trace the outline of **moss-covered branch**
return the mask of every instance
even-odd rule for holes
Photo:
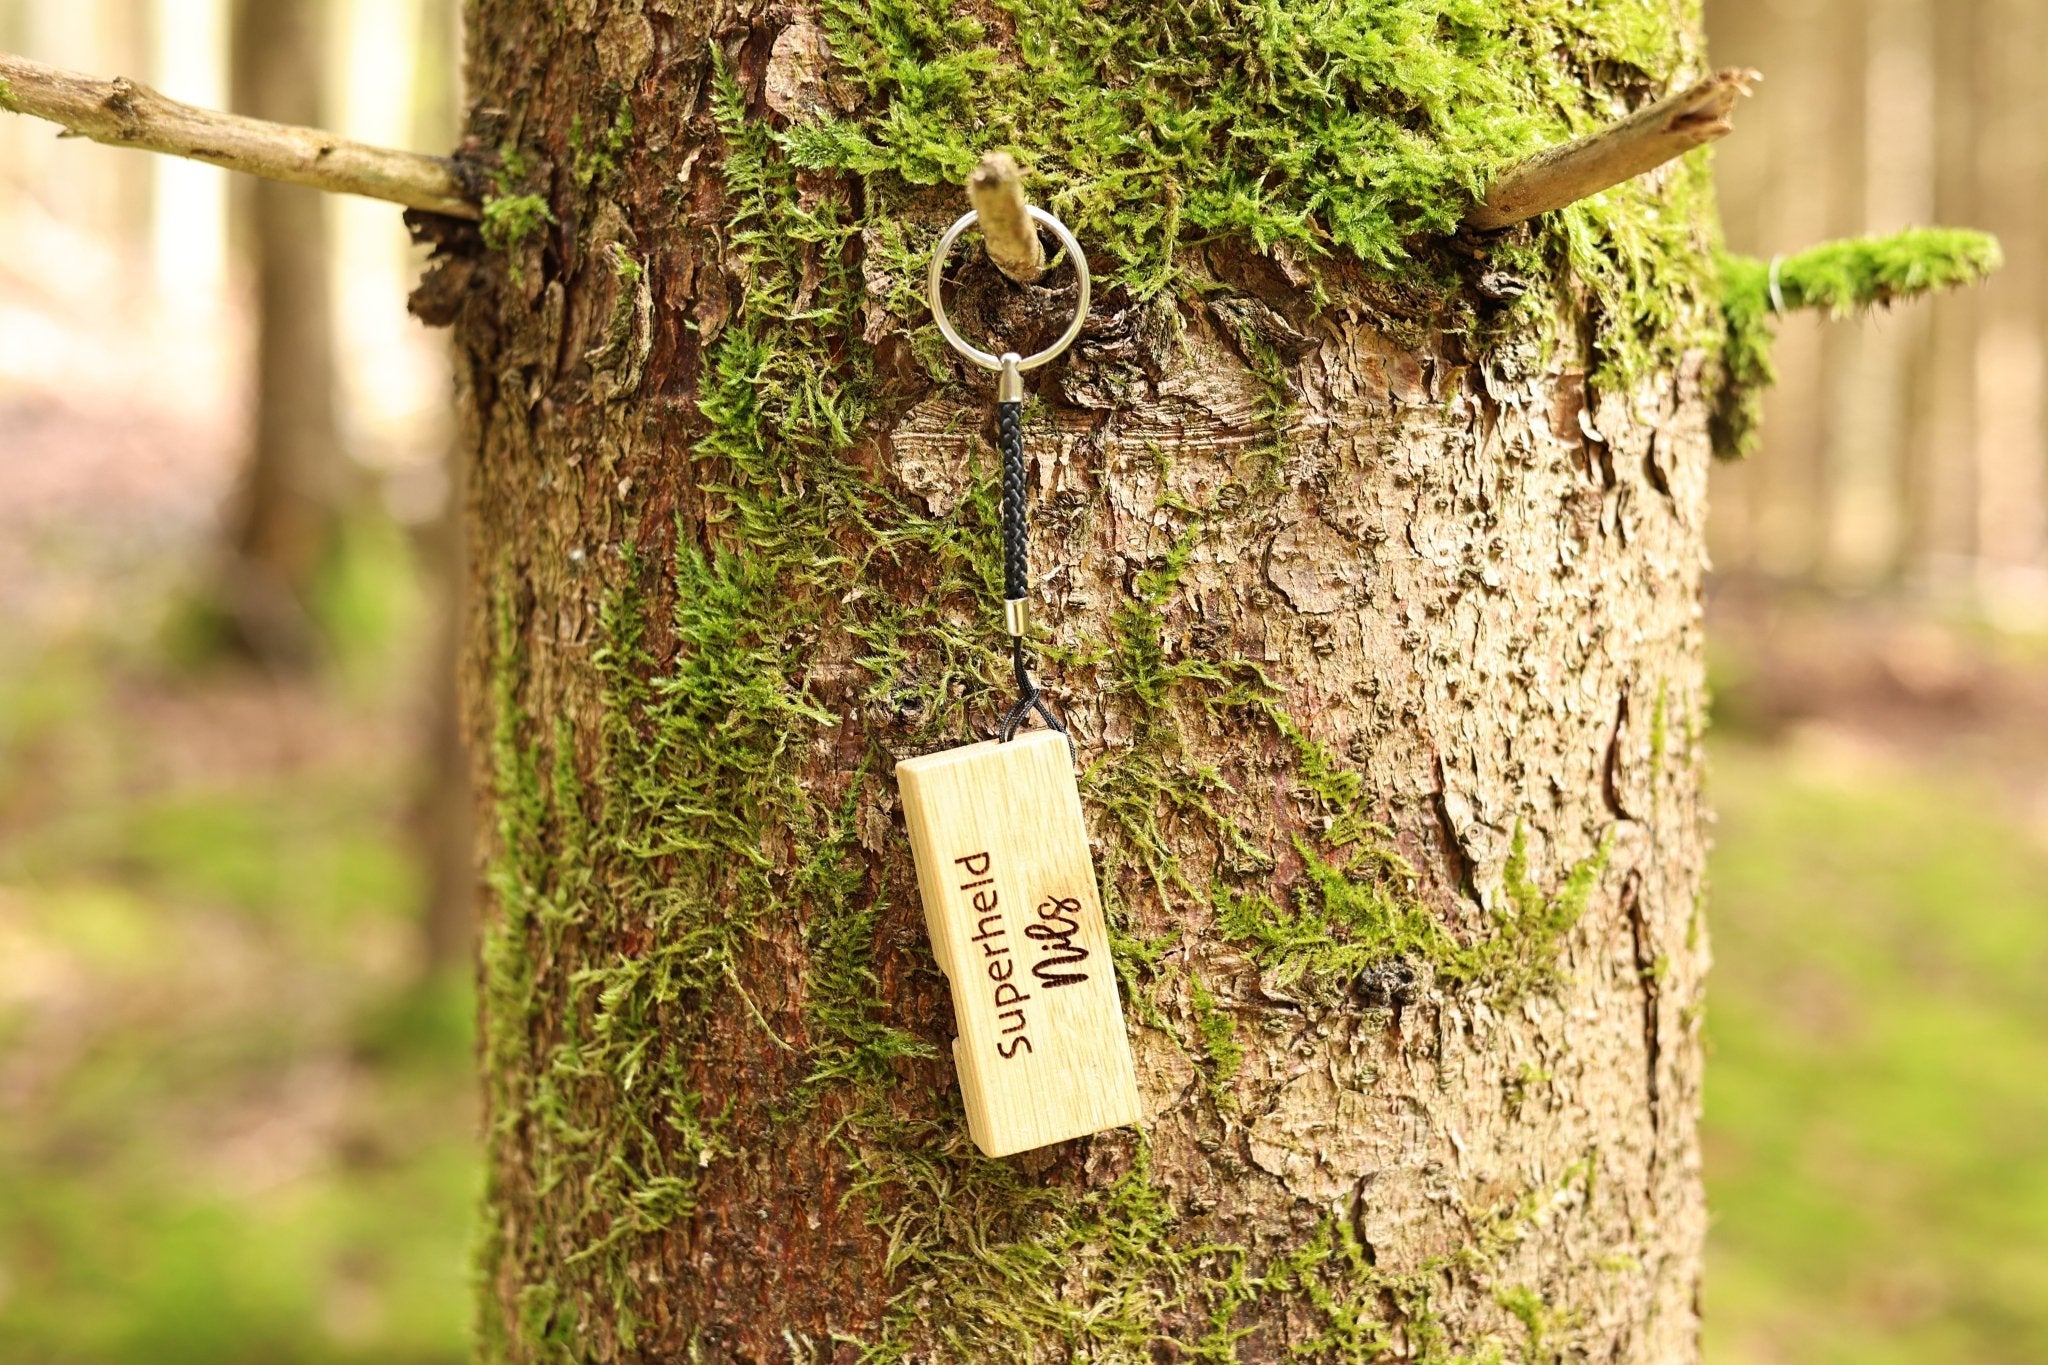
[[[468,220],[480,218],[479,196],[454,160],[362,144],[316,129],[290,126],[187,105],[125,78],[99,79],[48,66],[0,51],[0,108],[57,123],[69,134],[108,144],[196,159],[234,171],[337,193],[355,194]]]
[[[1837,316],[1905,298],[1980,282],[2004,263],[1998,240],[1987,234],[1964,229],[1924,228],[1883,236],[1829,242],[1777,261],[1778,301],[1772,301],[1772,264],[1758,258],[1730,255],[1722,257],[1723,301],[1730,314],[1754,318],[1773,310],[1825,309]]]
[[[1821,309],[1836,317],[1928,293],[1974,284],[1997,270],[2004,260],[1997,240],[1986,233],[1960,229],[1920,228],[1885,236],[1828,242],[1774,262],[1740,255],[1722,255],[1720,265],[1726,335],[1722,357],[1723,387],[1715,418],[1715,450],[1726,459],[1748,454],[1756,442],[1763,394],[1776,377],[1771,355],[1777,316],[1794,310]]]

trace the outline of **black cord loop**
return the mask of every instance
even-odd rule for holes
[[[1012,637],[1014,675],[1020,695],[1018,700],[1005,715],[999,730],[1000,742],[1009,742],[1022,722],[1034,711],[1042,718],[1048,728],[1066,737],[1071,752],[1074,746],[1071,734],[1049,706],[1030,675],[1026,661],[1022,636]]]
[[[1005,623],[1012,637],[1012,663],[1019,696],[1002,721],[999,740],[1009,742],[1020,724],[1034,712],[1066,738],[1071,756],[1076,753],[1072,736],[1043,698],[1031,676],[1023,640],[1029,617],[1028,531],[1022,427],[1022,374],[1055,359],[1075,341],[1087,321],[1091,296],[1091,280],[1087,259],[1074,235],[1056,218],[1041,208],[1026,205],[1029,220],[1053,232],[1066,254],[1078,284],[1073,316],[1061,336],[1049,346],[1026,357],[1009,351],[999,354],[975,347],[959,335],[945,309],[942,293],[945,265],[950,251],[963,232],[979,221],[978,211],[970,211],[954,222],[939,239],[926,275],[926,296],[937,326],[947,343],[978,367],[999,372],[997,417],[998,441],[1002,458],[1002,498],[1001,521],[1004,561]]]
[[[998,444],[1002,458],[1001,530],[1003,543],[1005,601],[1022,603],[1029,595],[1028,554],[1028,516],[1026,504],[1026,470],[1022,433],[1022,400],[997,403]],[[1070,750],[1074,747],[1071,735],[1044,699],[1030,673],[1021,628],[1013,627],[1012,642],[1013,671],[1019,698],[1004,717],[998,736],[1002,742],[1009,742],[1022,722],[1035,711],[1049,728],[1067,737]]]

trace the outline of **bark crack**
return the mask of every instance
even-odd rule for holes
[[[1643,1031],[1646,1059],[1646,1094],[1653,1138],[1661,1132],[1660,1078],[1661,1053],[1660,1022],[1661,980],[1654,940],[1642,902],[1642,875],[1639,869],[1630,869],[1621,891],[1621,908],[1630,925],[1634,963],[1642,999]],[[1659,1149],[1654,1141],[1651,1148],[1653,1163]]]
[[[1621,820],[1638,821],[1637,815],[1628,809],[1622,795],[1622,743],[1627,730],[1631,707],[1629,693],[1625,689],[1620,696],[1603,766],[1603,793],[1610,808]]]

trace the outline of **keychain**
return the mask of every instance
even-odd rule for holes
[[[1133,1064],[1076,782],[1072,741],[1031,677],[1025,646],[1029,600],[1021,376],[1061,355],[1079,334],[1088,313],[1091,280],[1078,241],[1058,219],[1033,205],[1025,211],[1058,239],[1079,280],[1074,318],[1058,341],[1029,357],[980,350],[959,336],[945,310],[940,290],[945,262],[959,236],[979,220],[972,210],[951,225],[936,248],[928,278],[929,306],[945,340],[975,365],[998,372],[997,423],[1001,453],[1005,617],[1018,696],[992,740],[903,761],[895,766],[935,956],[949,979],[957,1027],[954,1052],[971,1137],[986,1155],[1003,1156],[1135,1122],[1141,1117]],[[1034,712],[1046,728],[1019,731]]]

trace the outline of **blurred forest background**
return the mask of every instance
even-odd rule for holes
[[[403,311],[418,266],[394,208],[230,181],[213,168],[56,140],[47,124],[0,118],[0,1175],[0,1360],[31,1362],[433,1362],[465,1358],[474,1133],[464,800],[449,711],[448,369],[441,342]],[[1706,1301],[1711,1362],[1999,1363],[2048,1361],[2048,262],[2048,6],[2024,0],[1710,0],[1714,60],[1768,73],[1717,156],[1730,246],[1761,255],[1931,221],[1996,231],[2009,263],[1986,287],[1857,321],[1787,318],[1762,451],[1715,473],[1710,621],[1717,700],[1707,1171],[1715,1218]],[[87,72],[131,74],[188,101],[329,127],[370,142],[445,151],[459,127],[457,0],[0,0],[0,47]]]

